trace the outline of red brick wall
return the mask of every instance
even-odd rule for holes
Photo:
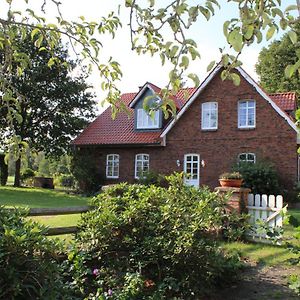
[[[150,157],[150,168],[164,174],[168,174],[174,171],[183,171],[183,154],[192,153],[198,153],[201,160],[205,160],[206,166],[200,169],[200,184],[208,185],[212,188],[218,185],[218,175],[229,170],[236,161],[239,153],[248,152],[255,153],[257,159],[267,159],[273,162],[287,187],[291,187],[297,178],[297,156],[296,133],[288,124],[271,106],[267,101],[260,96],[254,88],[241,76],[241,84],[237,87],[230,81],[223,82],[218,74],[182,116],[167,135],[166,147],[117,148],[106,149],[98,148],[95,152],[95,161],[99,167],[100,176],[105,177],[105,166],[106,154],[115,153],[120,155],[120,180],[107,180],[106,184],[118,181],[134,182],[134,161],[136,153],[148,153]],[[254,99],[256,103],[256,129],[238,129],[237,124],[238,115],[237,104],[240,99]],[[214,131],[201,131],[201,102],[218,101],[218,129]],[[178,159],[182,163],[179,168],[176,163]]]

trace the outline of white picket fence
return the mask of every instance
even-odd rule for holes
[[[255,225],[258,220],[262,220],[271,228],[282,227],[283,223],[283,218],[281,212],[288,207],[287,206],[283,207],[283,197],[280,195],[274,196],[276,195],[270,195],[262,194],[264,195],[255,194],[248,194],[248,212],[250,215],[250,221],[249,221],[252,226],[253,231],[249,231],[248,236],[253,240],[258,240],[262,242],[266,242],[269,240],[265,234],[260,233],[256,231],[257,226]]]

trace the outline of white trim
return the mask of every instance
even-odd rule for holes
[[[139,153],[135,155],[135,179],[139,179],[140,177],[137,176],[137,156],[142,155],[144,156],[145,154],[148,158],[148,171],[150,168],[150,155],[145,153]],[[144,160],[144,157],[142,160],[138,160],[143,162],[142,163],[143,165],[146,160]]]
[[[137,118],[136,123],[136,129],[159,129],[160,127],[160,113],[158,110],[154,111],[154,118],[147,113],[143,108],[138,108],[136,111],[137,116],[135,117]],[[139,117],[141,117],[142,121],[142,125],[140,124],[139,123]],[[146,120],[147,125],[144,125],[143,127],[143,122],[144,124]],[[153,123],[149,125],[149,122],[151,122]],[[156,125],[155,123],[156,120]]]
[[[238,128],[241,129],[251,129],[256,128],[256,101],[253,99],[242,99],[237,102],[238,113],[238,121],[237,119],[238,124]],[[247,103],[246,116],[246,123],[248,123],[248,103],[246,102],[254,102],[254,124],[252,125],[240,125],[240,104],[241,102],[245,102]]]
[[[106,159],[106,178],[114,179],[118,179],[119,177],[119,169],[120,155],[118,154],[107,154]],[[117,167],[117,171],[118,175],[116,176],[112,175],[108,175],[108,162],[109,160],[112,161],[112,174],[114,174],[114,168]],[[112,157],[112,159],[108,159],[111,155]],[[117,163],[117,165],[114,164]],[[116,158],[117,156],[117,160]]]
[[[256,154],[252,152],[242,152],[244,153],[239,153],[238,156],[238,161],[241,162],[251,162],[252,164],[252,161],[248,160],[247,157],[249,155],[253,155],[254,157],[253,163],[255,164],[256,162]],[[240,157],[242,155],[246,155],[246,160],[241,160]]]
[[[205,102],[201,104],[201,130],[214,130],[218,129],[218,102],[214,101],[208,101],[210,102]],[[211,108],[211,104],[216,104],[216,126],[212,127],[204,127],[204,111],[208,111],[207,110],[210,112],[209,117],[209,124],[211,120],[211,111],[214,111]],[[203,106],[208,104],[210,104],[210,105],[209,109],[204,109]]]
[[[214,77],[223,66],[219,63],[211,72],[206,78],[196,91],[183,107],[178,114],[170,123],[165,129],[162,133],[160,137],[164,137],[170,130],[178,120],[185,112],[191,105],[195,100],[208,84]],[[236,68],[245,79],[251,84],[264,99],[268,101],[278,114],[285,119],[290,126],[298,133],[297,142],[300,143],[300,134],[296,125],[292,121],[275,103],[259,86],[240,66]]]
[[[188,153],[184,155],[184,173],[187,173],[186,167],[187,165],[187,160],[186,160],[188,156],[197,156],[198,159],[197,164],[197,181],[196,186],[198,187],[200,184],[200,155],[196,153]],[[192,179],[186,179],[185,177],[185,183],[190,180]],[[194,181],[196,181],[195,179]]]
[[[259,86],[241,67],[238,67],[236,68],[240,73],[250,84],[254,86],[254,87],[257,91],[264,99],[268,101],[278,114],[283,117],[292,128],[299,134],[299,131],[297,127],[293,122],[278,106],[260,87]]]
[[[134,106],[141,96],[146,90],[146,89],[150,89],[154,95],[155,94],[156,94],[154,90],[152,88],[148,82],[146,83],[145,83],[142,89],[136,94],[134,98],[131,102],[129,106],[129,108],[133,108]]]
[[[206,78],[194,93],[191,98],[190,98],[179,112],[178,114],[170,123],[164,130],[160,136],[160,137],[164,137],[167,134],[177,121],[191,105],[198,96],[213,78],[220,69],[222,67],[219,63],[213,70]]]

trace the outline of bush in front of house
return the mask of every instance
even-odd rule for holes
[[[62,174],[55,176],[54,182],[56,187],[57,186],[58,186],[70,188],[74,188],[76,184],[76,180],[74,176],[70,174]]]
[[[69,292],[63,282],[63,274],[58,257],[62,249],[59,243],[42,235],[47,228],[29,219],[25,218],[26,214],[24,211],[16,210],[7,210],[0,206],[0,299],[68,299]]]
[[[76,242],[79,248],[70,258],[70,267],[73,271],[73,278],[82,293],[82,297],[100,298],[111,294],[112,299],[195,299],[212,291],[215,287],[231,280],[240,266],[239,258],[224,253],[214,240],[217,233],[221,231],[225,212],[225,201],[218,194],[207,189],[198,189],[183,185],[183,174],[167,177],[169,188],[155,186],[119,184],[105,191],[94,199],[96,209],[83,215],[79,227],[80,231],[76,236]]]
[[[71,162],[70,170],[71,168],[71,173],[79,183],[79,188],[84,192],[90,194],[95,192],[99,190],[101,185],[101,178],[97,172],[96,164],[92,155],[87,153],[81,154],[79,152],[75,152]]]
[[[242,162],[235,166],[234,165],[234,170],[239,172],[242,176],[243,180],[243,187],[250,188],[254,194],[275,194],[280,192],[279,178],[276,170],[273,164],[266,161],[259,161],[261,162],[252,163]]]

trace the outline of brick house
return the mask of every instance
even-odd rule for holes
[[[90,152],[93,156],[99,172],[99,176],[105,184],[127,181],[133,182],[142,175],[144,171],[153,170],[162,174],[169,174],[175,171],[184,171],[191,174],[190,178],[186,179],[187,183],[195,186],[207,185],[213,188],[218,185],[218,175],[226,171],[230,171],[232,165],[240,161],[248,161],[254,163],[258,160],[265,159],[274,163],[286,187],[291,188],[298,178],[298,157],[297,153],[298,131],[292,118],[296,108],[296,97],[295,93],[266,94],[252,78],[239,66],[235,71],[240,75],[241,83],[236,88],[231,81],[222,81],[220,77],[221,66],[217,66],[198,88],[188,88],[180,90],[174,99],[178,112],[176,118],[164,119],[162,111],[158,110],[150,118],[143,109],[143,103],[146,98],[150,106],[159,103],[160,88],[148,82],[136,93],[127,93],[122,95],[121,99],[130,109],[130,118],[123,112],[118,114],[115,120],[111,120],[111,111],[109,107],[89,125],[73,142],[76,148],[82,153]]]

